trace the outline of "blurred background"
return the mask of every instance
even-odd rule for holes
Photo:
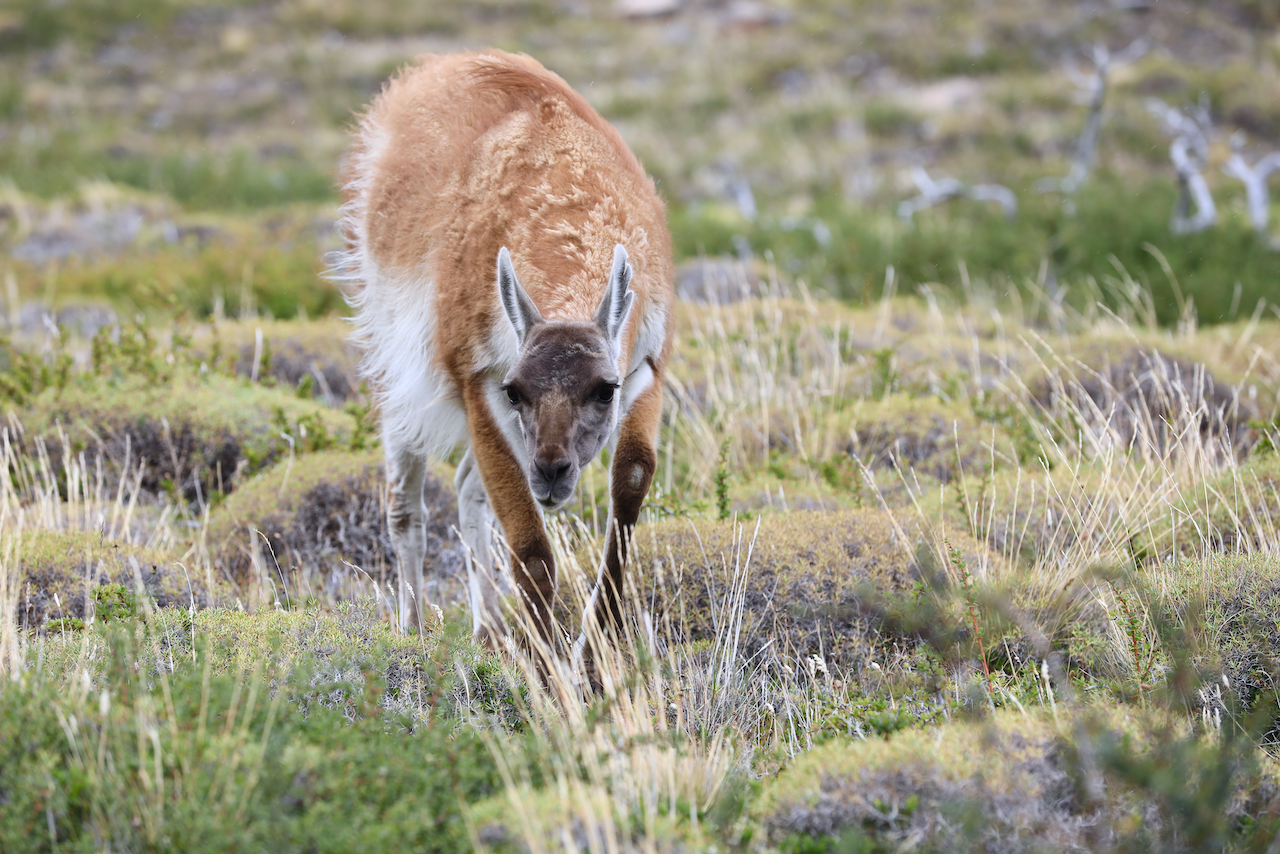
[[[417,54],[494,46],[529,53],[568,80],[623,133],[667,198],[685,295],[719,298],[722,287],[766,288],[776,281],[856,301],[942,289],[983,289],[1038,322],[1100,303],[1164,324],[1246,318],[1280,301],[1280,254],[1265,181],[1280,152],[1280,8],[1270,0],[913,0],[909,2],[754,0],[467,0],[9,0],[0,12],[0,263],[6,324],[12,332],[57,321],[92,329],[115,315],[174,311],[192,316],[313,316],[341,310],[341,295],[321,277],[324,253],[336,245],[334,177],[352,117],[394,71]]]

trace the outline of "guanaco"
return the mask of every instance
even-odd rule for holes
[[[342,170],[345,252],[339,263],[354,311],[355,337],[364,349],[362,369],[375,394],[386,455],[389,529],[398,562],[400,619],[405,627],[424,628],[423,574],[426,512],[422,497],[428,457],[465,449],[455,480],[475,636],[492,644],[504,634],[503,597],[513,583],[543,640],[555,644],[556,567],[543,516],[569,502],[583,468],[608,444],[611,461],[607,546],[585,618],[617,625],[629,537],[654,474],[664,372],[672,345],[672,260],[664,206],[638,160],[615,130],[566,82],[527,56],[492,51],[421,58],[392,79],[360,117]]]

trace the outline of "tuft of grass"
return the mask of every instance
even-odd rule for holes
[[[896,101],[886,100],[869,102],[863,109],[863,121],[869,133],[879,136],[890,137],[913,133],[919,128],[920,117]]]
[[[731,515],[729,492],[729,483],[728,454],[730,446],[730,440],[726,439],[720,445],[719,453],[714,481],[718,519],[722,521],[729,519]]]
[[[747,554],[741,523],[675,519],[658,522],[637,531],[633,563],[639,597],[655,622],[676,625],[681,643],[712,640],[725,630],[726,616],[717,612],[717,604],[729,591],[743,599],[739,617],[741,653],[751,658],[772,649],[789,662],[802,662],[815,655],[843,677],[867,676],[866,661],[886,657],[885,647],[901,644],[904,650],[920,642],[909,628],[903,634],[884,617],[912,610],[907,601],[918,582],[927,584],[934,565],[921,563],[913,539],[889,513],[872,510],[833,512],[764,513],[751,527],[756,533],[750,552],[751,574],[745,580],[734,575]],[[978,543],[965,540],[962,547],[972,559],[986,562],[988,556]],[[590,566],[590,549],[578,559]],[[957,613],[943,618],[960,625]],[[998,576],[1000,568],[991,566],[987,571]],[[948,627],[935,626],[944,635]],[[670,590],[682,591],[670,598]]]

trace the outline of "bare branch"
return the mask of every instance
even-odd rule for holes
[[[976,201],[994,201],[1002,207],[1007,219],[1013,219],[1016,215],[1018,206],[1016,196],[1011,189],[1002,185],[994,184],[978,184],[972,186],[968,192],[968,197]]]
[[[1203,102],[1185,111],[1176,109],[1155,98],[1146,100],[1147,109],[1161,119],[1167,132],[1175,137],[1170,148],[1170,157],[1177,174],[1180,190],[1170,226],[1174,234],[1189,234],[1205,230],[1215,224],[1217,216],[1216,207],[1203,172],[1208,161],[1210,140],[1214,134],[1207,104]],[[1195,206],[1195,215],[1188,214],[1193,201]]]
[[[1245,185],[1247,205],[1252,225],[1259,235],[1266,235],[1269,227],[1269,193],[1268,180],[1271,173],[1280,170],[1280,152],[1274,152],[1264,156],[1253,167],[1247,164],[1241,153],[1242,141],[1238,135],[1232,137],[1232,154],[1221,169],[1225,174],[1241,181]]]
[[[1066,176],[1060,179],[1051,177],[1042,179],[1035,184],[1038,192],[1060,192],[1069,196],[1075,193],[1088,177],[1094,164],[1110,73],[1117,66],[1133,62],[1148,50],[1146,39],[1138,39],[1113,57],[1103,43],[1096,43],[1092,49],[1093,73],[1086,75],[1081,73],[1072,58],[1068,58],[1065,68],[1068,77],[1076,87],[1078,101],[1089,105],[1085,126],[1076,144],[1071,166]]]
[[[1000,204],[1008,218],[1013,218],[1017,211],[1017,199],[1013,191],[1003,185],[993,184],[978,184],[970,187],[955,178],[945,177],[935,180],[921,167],[913,167],[910,174],[921,194],[900,203],[897,213],[901,220],[910,221],[915,213],[953,198],[964,196],[977,201],[993,201]]]
[[[1113,64],[1118,66],[1128,64],[1134,62],[1143,56],[1150,48],[1149,42],[1144,38],[1138,38],[1123,50],[1112,58]]]
[[[1216,206],[1202,172],[1204,160],[1194,148],[1194,143],[1186,137],[1177,137],[1171,146],[1170,156],[1178,176],[1181,190],[1171,223],[1171,230],[1176,234],[1188,234],[1206,230],[1216,222]],[[1191,200],[1195,203],[1196,211],[1193,216],[1187,216]]]

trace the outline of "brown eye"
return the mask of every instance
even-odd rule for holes
[[[518,405],[521,401],[521,394],[513,387],[508,386],[504,389],[508,399],[513,406]]]
[[[595,399],[600,402],[605,403],[610,403],[613,399],[616,386],[610,383],[601,383],[597,388],[595,394]]]

